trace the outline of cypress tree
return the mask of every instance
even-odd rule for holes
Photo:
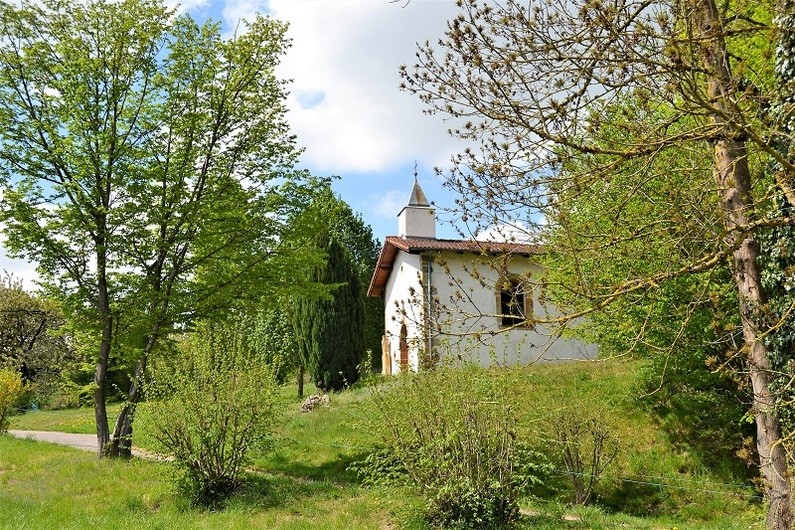
[[[364,305],[362,285],[349,253],[333,236],[322,236],[320,243],[327,254],[327,260],[313,271],[312,281],[333,286],[330,296],[324,297],[302,296],[296,298],[293,314],[294,326],[301,356],[316,386],[323,391],[336,391],[359,380],[358,367],[362,360],[364,349]]]

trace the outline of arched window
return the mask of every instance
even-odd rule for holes
[[[405,370],[408,366],[408,350],[407,329],[405,324],[402,324],[400,330],[399,340],[400,362],[401,370]]]

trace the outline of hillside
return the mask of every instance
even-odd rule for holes
[[[407,490],[364,487],[348,466],[379,447],[378,428],[371,404],[371,388],[364,385],[332,396],[332,406],[301,415],[293,387],[284,388],[279,398],[282,418],[273,452],[254,457],[254,468],[259,472],[253,486],[222,514],[197,513],[182,506],[161,470],[165,464],[138,461],[131,464],[99,462],[89,453],[0,437],[0,511],[5,514],[0,527],[17,527],[23,520],[29,525],[59,527],[99,524],[113,528],[134,519],[143,527],[186,525],[193,527],[326,528],[423,528],[416,509],[419,501]],[[740,529],[762,527],[761,508],[755,491],[749,487],[748,477],[737,475],[735,462],[717,466],[705,463],[696,449],[671,440],[639,395],[640,362],[607,362],[542,365],[500,372],[510,383],[509,391],[520,417],[519,437],[533,447],[549,454],[553,462],[558,448],[554,435],[555,422],[571,416],[591,418],[608,427],[618,441],[619,452],[597,487],[595,505],[585,508],[568,506],[570,491],[560,463],[548,481],[521,502],[526,528]],[[12,429],[91,431],[91,410],[37,411],[13,418]],[[145,416],[153,411],[144,408],[136,432],[136,445],[148,446]]]

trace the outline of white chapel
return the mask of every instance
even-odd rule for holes
[[[409,369],[415,371],[441,360],[477,363],[481,365],[510,365],[594,358],[598,347],[576,340],[553,337],[533,316],[550,314],[554,310],[540,303],[531,278],[541,269],[534,259],[542,250],[536,245],[502,241],[436,239],[436,212],[415,179],[408,203],[398,214],[398,235],[386,237],[367,294],[385,299],[385,333],[382,343],[382,364],[385,375]]]

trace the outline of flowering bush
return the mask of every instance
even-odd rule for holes
[[[0,433],[5,433],[8,429],[8,416],[12,406],[17,400],[26,390],[26,386],[22,381],[21,374],[15,370],[6,368],[0,370]]]

